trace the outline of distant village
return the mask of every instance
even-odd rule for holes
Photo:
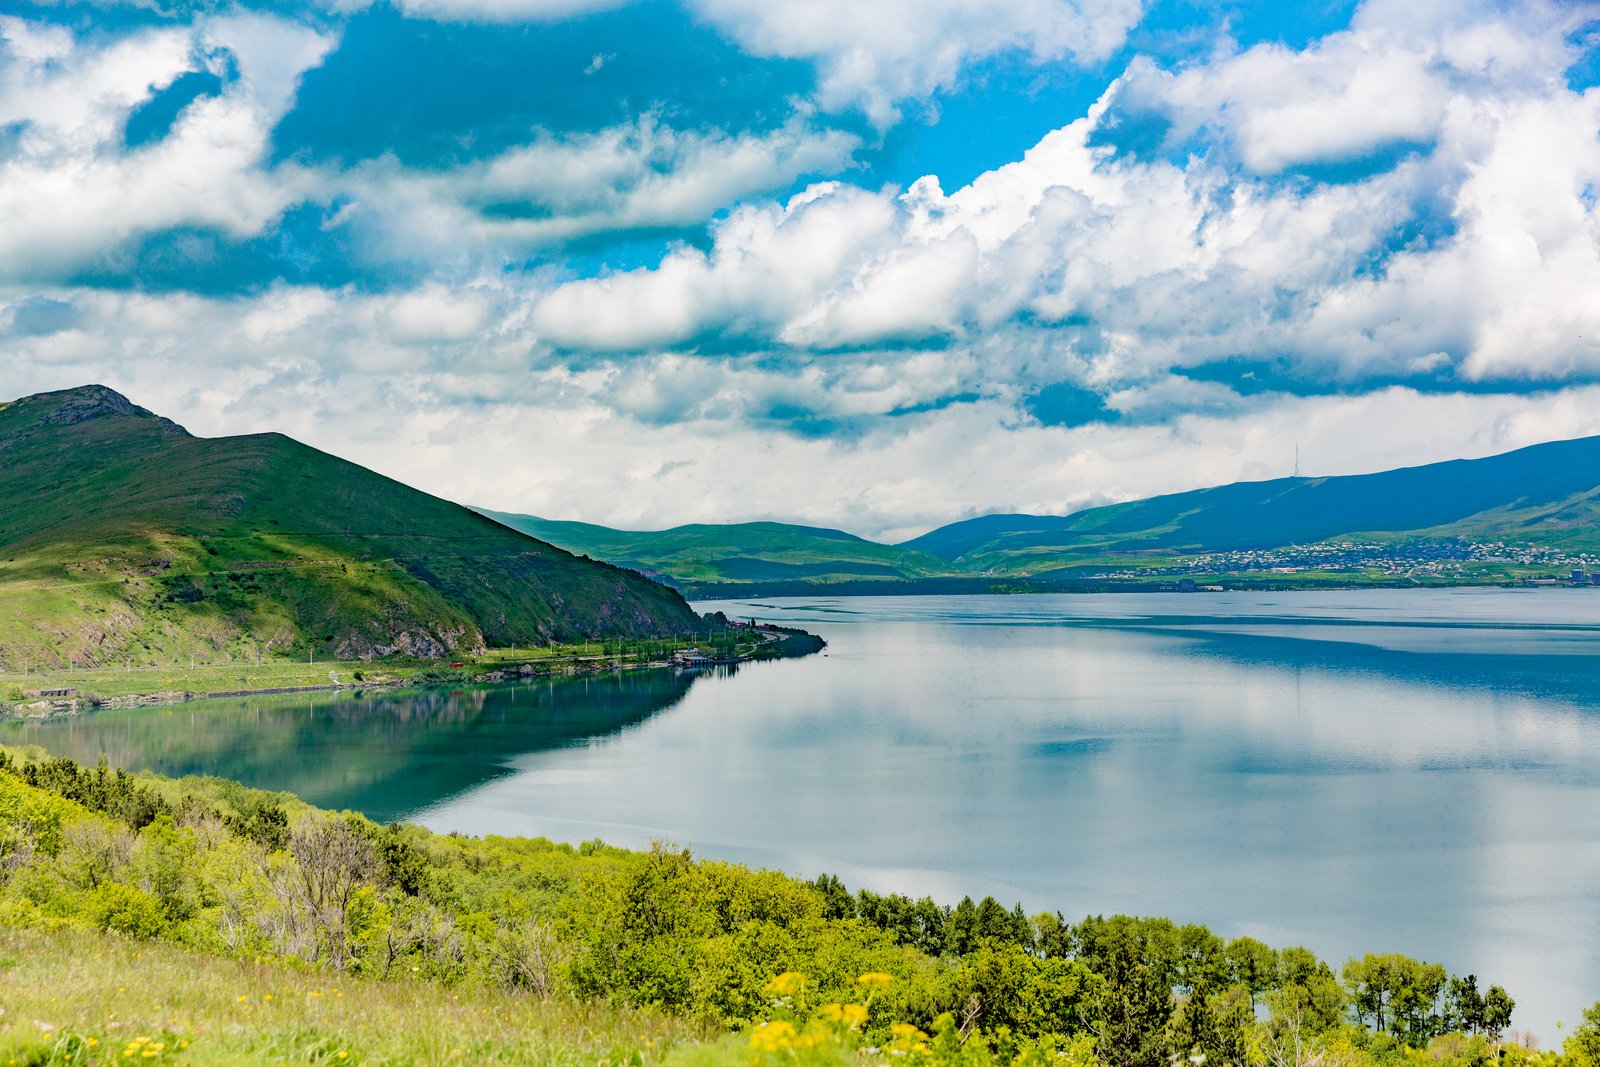
[[[1295,574],[1313,571],[1364,571],[1395,578],[1462,579],[1496,566],[1520,572],[1543,572],[1520,575],[1516,580],[1527,586],[1600,586],[1600,554],[1570,554],[1549,548],[1473,542],[1453,538],[1395,543],[1339,541],[1275,548],[1208,553],[1161,566],[1118,569],[1095,577],[1137,579],[1164,576],[1179,577],[1179,591],[1200,591],[1218,588],[1197,585],[1191,576],[1230,574]]]

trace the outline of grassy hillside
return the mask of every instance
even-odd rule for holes
[[[395,653],[428,658],[495,645],[525,645],[602,634],[667,634],[694,629],[699,621],[677,593],[622,569],[583,560],[469,511],[277,434],[201,440],[101,386],[21,398],[0,410],[0,668],[254,658],[258,655],[314,653],[348,659]]]
[[[684,586],[711,583],[753,583],[802,580],[820,583],[867,580],[892,581],[950,574],[956,571],[948,562],[928,553],[877,543],[837,530],[770,522],[686,525],[655,532],[623,531],[585,523],[548,520],[532,516],[487,511],[483,513],[515,529],[572,551],[662,576]]]
[[[848,889],[826,874],[812,881],[694,857],[670,845],[634,853],[591,842],[577,848],[542,840],[448,836],[310,808],[294,799],[219,780],[141,777],[0,749],[0,1058],[33,1064],[312,1062],[325,1064],[554,1063],[729,1065],[904,1063],[1084,1067],[1169,1067],[1170,1063],[1589,1067],[1600,1064],[1600,1005],[1573,1034],[1565,1060],[1502,1042],[1516,1005],[1500,987],[1398,954],[1360,956],[1336,970],[1302,947],[1282,949],[1156,918],[1031,916],[989,898],[949,905]]]
[[[1600,550],[1600,437],[1543,444],[1484,459],[1454,461],[1360,476],[1285,479],[1228,485],[1090,509],[1063,517],[990,516],[942,527],[901,546],[931,552],[969,570],[1037,570],[1085,559],[1132,553],[1178,555],[1264,549],[1344,538],[1383,540],[1455,537],[1476,541],[1542,545],[1569,551]]]

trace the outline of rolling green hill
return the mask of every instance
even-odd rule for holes
[[[813,591],[856,593],[908,591],[981,592],[996,588],[1043,588],[1062,579],[1087,580],[1113,572],[1126,576],[1195,556],[1280,549],[1344,540],[1391,546],[1455,541],[1533,547],[1573,554],[1600,554],[1600,437],[1547,443],[1484,459],[1452,461],[1367,475],[1287,479],[1233,484],[1089,509],[1064,516],[997,514],[950,524],[898,545],[879,544],[840,531],[767,522],[682,526],[654,533],[485,511],[499,521],[564,548],[660,576],[697,595],[735,595],[743,588],[775,595]],[[1377,576],[1354,565],[1328,580],[1360,582]],[[1476,580],[1492,580],[1494,572],[1485,569]],[[1011,582],[1027,577],[1045,585]]]
[[[951,564],[932,554],[874,542],[837,530],[770,522],[686,525],[656,532],[623,531],[586,523],[558,521],[484,510],[484,514],[518,530],[572,551],[654,574],[681,585],[807,581],[819,583],[868,580],[889,582],[958,573]]]
[[[932,553],[968,570],[1011,573],[1060,567],[1080,560],[1139,553],[1157,557],[1263,549],[1341,539],[1382,541],[1447,538],[1544,546],[1574,552],[1600,550],[1600,437],[1541,444],[1484,459],[1452,461],[1367,475],[1284,479],[1233,484],[1090,509],[1062,517],[990,516],[942,527],[900,546]]]
[[[700,622],[678,593],[623,569],[582,559],[474,513],[277,434],[201,439],[99,385],[22,398],[0,408],[0,668],[236,659],[283,653],[354,658],[391,654],[436,657],[493,646],[526,645],[593,635],[663,635],[696,629]]]

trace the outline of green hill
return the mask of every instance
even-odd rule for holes
[[[1600,437],[1546,443],[1483,459],[1453,461],[1366,475],[1284,479],[1233,484],[1089,509],[1064,516],[990,515],[950,524],[898,545],[879,544],[841,531],[768,522],[681,526],[657,532],[622,531],[596,525],[485,511],[486,515],[555,545],[655,575],[699,595],[736,595],[741,587],[774,595],[810,592],[982,592],[1025,575],[1044,583],[1084,579],[1112,571],[1128,574],[1188,557],[1286,548],[1346,540],[1394,547],[1453,541],[1541,548],[1569,554],[1600,553]],[[1366,580],[1356,565],[1342,570],[1344,582]],[[1476,580],[1493,580],[1493,569],[1480,572]]]
[[[493,646],[526,645],[597,635],[663,635],[695,629],[700,622],[678,593],[620,568],[581,559],[472,512],[275,433],[201,440],[100,385],[22,398],[0,408],[0,668],[215,660],[288,653],[353,659],[390,654],[436,657]]]
[[[1600,550],[1600,436],[1542,444],[1483,459],[1452,461],[1367,475],[1284,479],[1233,484],[1090,509],[1065,516],[990,516],[942,527],[900,546],[932,553],[968,570],[1006,572],[1046,569],[1081,560],[1133,553],[1169,556],[1266,549],[1340,539],[1386,541],[1446,538],[1543,546],[1573,552]]]
[[[873,542],[838,530],[770,522],[684,525],[657,532],[624,531],[586,523],[561,521],[484,510],[484,514],[518,530],[573,551],[654,574],[681,585],[807,581],[820,584],[862,580],[891,582],[957,573],[956,568],[933,554]]]

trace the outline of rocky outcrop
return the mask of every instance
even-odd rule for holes
[[[134,404],[125,397],[106,386],[95,384],[26,398],[26,402],[37,406],[39,416],[31,428],[71,426],[104,416],[132,417],[153,420],[166,434],[188,436],[186,431],[175,423]]]

